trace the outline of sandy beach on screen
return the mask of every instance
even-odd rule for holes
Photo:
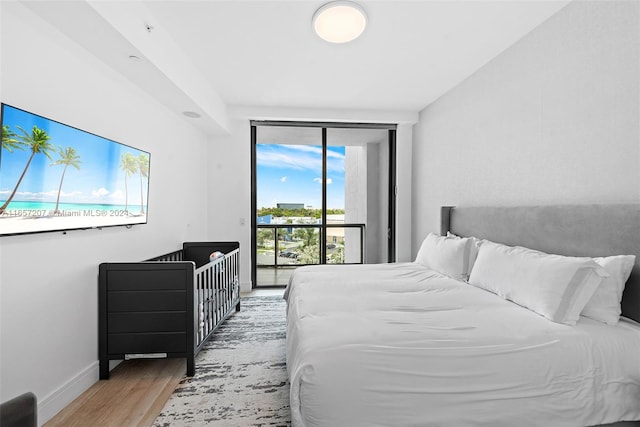
[[[140,224],[146,222],[146,215],[117,215],[111,216],[103,214],[94,214],[81,212],[81,215],[51,215],[22,217],[14,216],[0,216],[0,234],[32,233],[46,231],[61,231],[75,229],[96,228],[132,224]]]

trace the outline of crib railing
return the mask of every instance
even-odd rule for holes
[[[200,267],[195,270],[194,291],[196,302],[196,310],[197,316],[195,345],[197,354],[211,335],[233,311],[234,307],[237,312],[240,308],[239,259],[239,249],[235,249],[221,257]]]
[[[161,255],[157,257],[153,258],[147,260],[147,262],[155,261],[162,262],[179,261],[183,261],[184,259],[184,251],[181,249],[176,251]]]
[[[194,273],[194,303],[196,318],[194,331],[195,355],[199,352],[211,335],[232,313],[234,306],[236,311],[240,310],[239,258],[239,249],[235,249],[214,260],[207,263],[196,269]],[[147,260],[149,262],[162,262],[185,261],[185,251],[182,249]]]

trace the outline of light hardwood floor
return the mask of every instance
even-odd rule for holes
[[[100,380],[45,424],[44,427],[142,427],[151,425],[182,378],[186,376],[186,359],[138,359],[123,362],[111,371],[109,380]],[[249,296],[282,295],[285,289],[257,289],[247,293],[243,293],[242,297]]]
[[[186,359],[137,359],[123,362],[111,371],[110,380],[100,380],[45,424],[44,427],[85,427],[89,426],[102,427],[142,427],[151,425],[180,381],[186,374]]]

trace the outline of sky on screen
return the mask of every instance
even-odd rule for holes
[[[6,105],[3,112],[3,125],[8,125],[13,132],[21,134],[18,126],[30,133],[34,125],[48,133],[51,137],[49,141],[53,146],[62,148],[71,147],[75,148],[80,159],[80,170],[69,167],[65,175],[61,197],[61,201],[85,203],[122,204],[125,198],[124,172],[119,168],[121,155],[128,152],[136,156],[145,153],[136,149],[101,137]],[[55,201],[62,172],[63,166],[51,166],[51,163],[59,158],[58,154],[53,150],[51,160],[43,154],[38,154],[34,157],[14,199],[25,201]],[[0,174],[0,200],[4,200],[13,189],[31,154],[30,149],[9,151],[2,150]],[[128,177],[129,203],[140,200],[140,179],[138,175]]]

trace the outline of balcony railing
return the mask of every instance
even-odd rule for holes
[[[364,262],[364,240],[365,224],[257,224],[257,268],[295,267],[305,265],[326,264],[359,264]],[[324,251],[320,243],[322,227],[326,227],[324,246]],[[324,262],[321,261],[324,253]]]

